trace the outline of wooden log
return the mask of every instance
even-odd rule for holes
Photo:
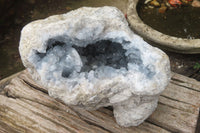
[[[158,107],[154,113],[143,123],[137,127],[130,127],[128,128],[120,127],[115,121],[112,110],[109,108],[101,108],[95,111],[89,111],[79,108],[66,106],[65,104],[48,96],[47,90],[35,84],[28,72],[26,70],[10,78],[0,81],[0,132],[41,132],[76,133],[87,133],[91,132],[100,133],[137,133],[168,133],[173,132],[190,133],[194,133],[197,125],[200,103],[200,83],[195,80],[173,73],[172,79],[169,85],[160,97]]]

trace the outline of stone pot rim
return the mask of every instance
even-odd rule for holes
[[[152,42],[155,45],[162,48],[166,49],[170,51],[187,54],[195,54],[200,53],[200,39],[192,39],[180,38],[164,34],[156,30],[145,24],[144,23],[140,18],[138,15],[136,7],[138,3],[139,0],[129,0],[128,4],[127,17],[130,26],[134,32],[138,34],[142,37],[148,42]]]

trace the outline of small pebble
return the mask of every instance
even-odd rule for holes
[[[182,0],[183,4],[188,4],[190,2],[187,0]]]
[[[150,2],[151,1],[153,0],[145,0],[144,4],[146,4]]]
[[[168,7],[171,7],[171,5],[167,2],[164,4]]]
[[[153,9],[155,7],[150,5],[149,4],[148,8]]]
[[[165,13],[167,9],[167,8],[163,2],[161,5],[161,6],[158,11],[160,12],[158,13]]]
[[[160,6],[159,2],[155,0],[153,0],[153,2],[152,0],[150,4],[156,7]]]
[[[200,7],[200,1],[196,0],[195,0],[192,2],[192,6],[195,7]]]
[[[68,6],[67,5],[66,10],[72,10],[72,8]]]
[[[179,0],[170,0],[168,1],[171,6],[176,7],[177,7],[183,3]]]

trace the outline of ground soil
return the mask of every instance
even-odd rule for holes
[[[194,67],[196,63],[200,63],[200,54],[191,54],[193,55],[185,54],[180,54],[172,52],[166,51],[165,51],[169,57],[171,66],[171,69],[172,71],[186,76],[189,77],[193,78],[199,81],[200,81],[200,69],[195,69]]]

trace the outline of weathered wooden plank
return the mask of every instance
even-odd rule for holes
[[[5,79],[3,83],[10,84],[5,87],[0,87],[0,132],[72,132],[76,133],[83,132],[99,132],[104,133],[108,132],[119,133],[128,133],[132,132],[137,133],[155,133],[159,132],[163,133],[176,132],[190,133],[194,133],[196,126],[200,104],[199,93],[197,85],[199,82],[183,77],[178,78],[179,75],[174,74],[171,82],[160,98],[158,107],[154,113],[144,123],[137,127],[133,127],[125,128],[119,126],[115,121],[112,111],[106,108],[101,108],[96,111],[89,111],[82,109],[74,107],[69,107],[65,105],[61,102],[54,99],[48,96],[47,90],[34,83],[29,74],[25,71],[14,77],[12,77],[12,81],[6,83]],[[188,82],[190,80],[193,82]],[[193,87],[193,89],[189,88]]]
[[[160,96],[159,99],[159,103],[162,104],[163,104],[170,107],[181,110],[182,111],[198,115],[199,113],[199,108],[196,107],[196,106],[189,104],[181,102],[168,98],[164,97],[165,96]]]
[[[112,111],[109,112],[111,113],[102,113],[106,111],[104,110],[110,111],[104,108],[99,109],[101,110],[93,111],[87,111],[82,109],[78,110],[79,114],[79,116],[83,119],[87,120],[91,122],[91,120],[94,124],[99,125],[110,131],[114,133],[120,133],[124,132],[129,133],[133,132],[140,133],[153,133],[157,132],[162,133],[168,133],[170,132],[160,127],[148,122],[144,122],[144,123],[137,127],[123,128],[116,124],[115,120],[114,119]]]
[[[197,80],[190,78],[187,77],[176,73],[172,73],[173,77],[172,75],[172,83],[176,83],[177,85],[185,87],[193,90],[200,91],[200,82],[197,81]]]
[[[200,91],[199,93],[200,87],[200,82],[197,81],[197,80],[189,78],[179,74],[173,73],[172,72],[172,76],[170,84],[168,86],[161,95],[159,99],[159,102],[163,104],[186,112],[196,114],[198,115],[199,113],[200,101]]]
[[[23,72],[19,72],[13,75],[12,75],[9,77],[5,79],[0,80],[0,93],[1,95],[2,91],[5,87],[5,86],[9,84],[12,79],[21,74],[26,71],[21,71]]]
[[[14,97],[10,98],[5,96],[0,96],[0,101],[1,113],[2,117],[0,117],[0,121],[1,121],[20,132],[76,132],[76,133],[80,131],[87,132],[95,131],[98,132],[107,132],[103,130],[102,129],[95,126],[89,125],[82,120],[76,115],[72,115],[76,113],[72,111],[65,110],[65,106],[59,107],[59,105],[55,108],[54,106],[46,106],[47,102],[50,105],[54,102],[54,98],[49,101],[45,100],[45,104],[39,103],[36,101],[27,100],[26,97]]]
[[[159,104],[156,110],[150,117],[148,120],[157,125],[173,132],[189,133],[194,132],[195,132],[196,124],[198,117],[198,115],[193,114],[182,111],[179,110],[168,106],[162,105],[164,104]]]
[[[168,86],[161,95],[167,98],[170,98],[176,101],[178,101],[184,103],[193,105],[197,107],[200,107],[200,92],[189,89],[178,85],[173,83],[170,83]]]

